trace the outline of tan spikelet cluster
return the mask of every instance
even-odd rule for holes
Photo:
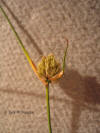
[[[54,76],[59,73],[61,69],[60,64],[61,63],[57,62],[53,54],[48,55],[47,57],[43,56],[37,67],[38,74],[42,77],[44,77],[46,79],[50,78]]]

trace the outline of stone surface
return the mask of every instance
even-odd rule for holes
[[[69,41],[69,46],[68,55],[66,61],[66,69],[64,77],[57,83],[50,86],[50,97],[51,111],[52,125],[53,133],[100,133],[100,1],[98,0],[50,0],[13,0],[0,0],[0,3],[8,15],[21,38],[32,59],[37,64],[41,57],[50,53],[54,53],[61,62],[63,56],[64,50],[66,46],[66,42],[63,37],[67,38]],[[7,22],[0,11],[0,133],[48,133],[48,125],[46,108],[45,93],[45,88],[37,78],[33,72],[26,59],[21,49],[17,43],[16,39]]]

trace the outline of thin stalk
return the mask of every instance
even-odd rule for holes
[[[46,87],[46,96],[47,108],[48,120],[49,133],[52,133],[51,123],[50,110],[49,95],[49,81],[48,84]]]
[[[19,45],[20,45],[24,53],[24,54],[26,57],[30,65],[37,76],[43,83],[45,86],[46,84],[46,82],[40,77],[39,76],[37,72],[37,69],[34,63],[31,59],[28,52],[27,51],[24,46],[22,40],[21,42],[20,36],[19,36],[11,22],[3,8],[0,6],[0,10],[6,19],[11,28],[13,32],[14,33]]]
[[[19,45],[20,45],[28,61],[31,66],[32,66],[32,62],[28,52],[27,51],[24,46],[23,43],[20,38],[14,27],[11,22],[3,8],[0,6],[0,10],[3,14],[11,28],[13,32],[14,33]]]
[[[68,46],[68,40],[66,40],[67,42],[67,46],[64,53],[63,62],[63,67],[62,65],[63,72],[64,74],[65,69],[66,61],[65,63],[67,54]]]

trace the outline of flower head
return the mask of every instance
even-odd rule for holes
[[[43,56],[37,67],[38,74],[42,77],[46,79],[52,78],[54,76],[59,73],[61,69],[60,64],[58,61],[57,62],[53,54],[51,54],[47,56],[48,57]]]

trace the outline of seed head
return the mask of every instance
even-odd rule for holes
[[[48,55],[47,57],[43,56],[40,62],[39,62],[37,67],[38,73],[40,76],[45,78],[46,79],[50,78],[54,76],[59,73],[61,69],[60,64],[61,63],[57,62],[53,54]]]

